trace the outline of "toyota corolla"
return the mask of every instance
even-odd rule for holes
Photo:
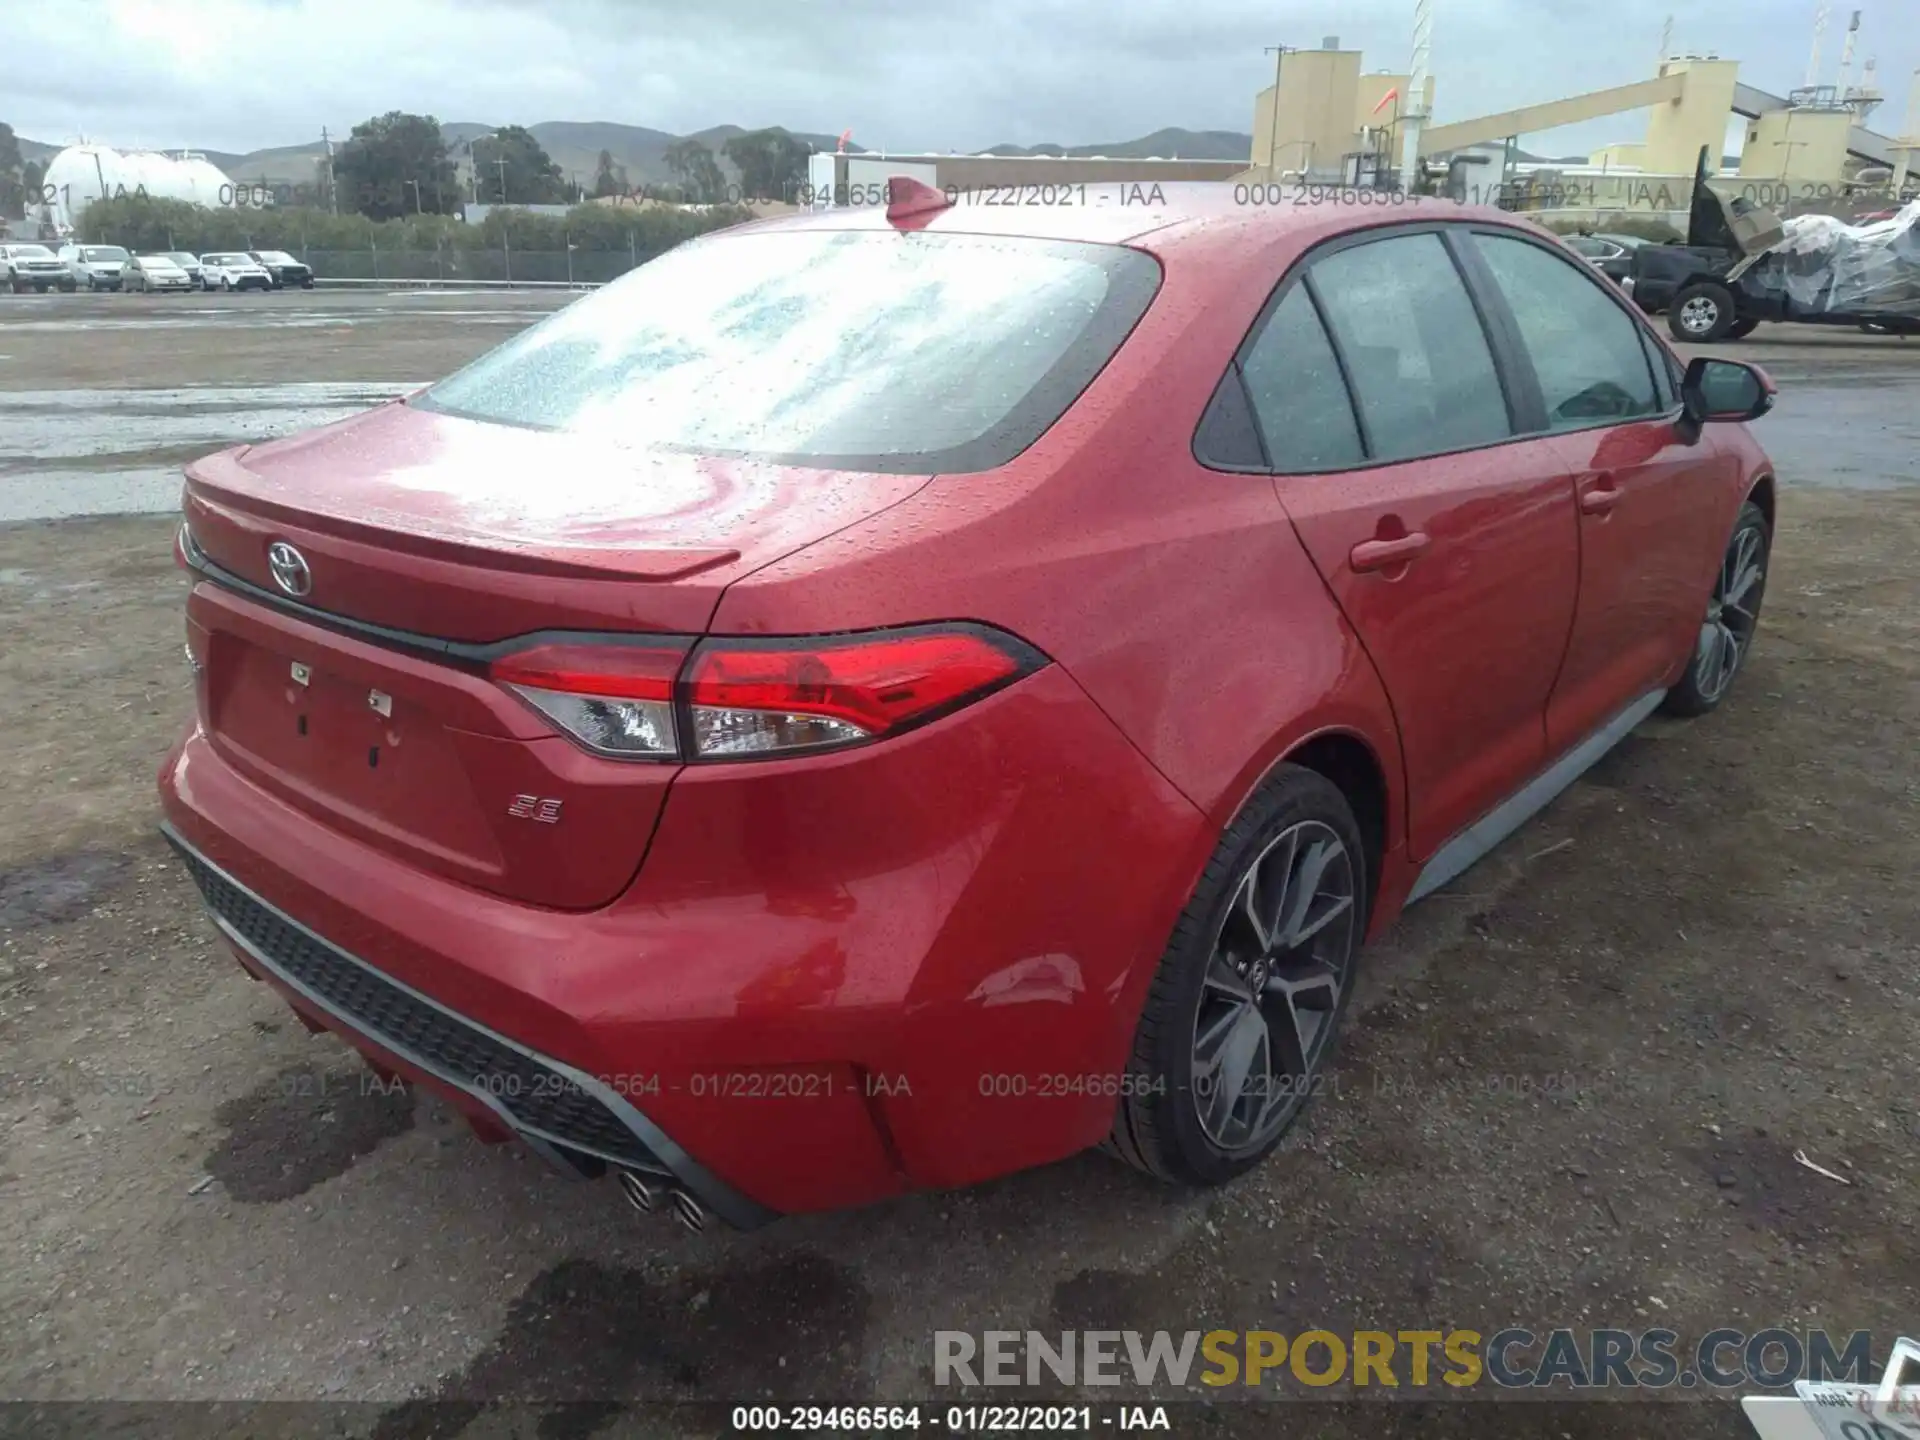
[[[1774,391],[1750,365],[1677,358],[1614,287],[1544,232],[1503,213],[1445,205],[1239,209],[1181,198],[1033,211],[975,207],[900,180],[885,210],[827,210],[692,241],[556,314],[424,392],[313,432],[230,450],[189,466],[179,544],[198,712],[160,771],[165,829],[241,964],[378,1069],[440,1092],[490,1138],[518,1138],[576,1174],[615,1174],[633,1203],[740,1224],[978,1181],[1098,1146],[1174,1184],[1221,1183],[1269,1155],[1327,1070],[1365,941],[1496,845],[1655,709],[1696,716],[1720,706],[1754,643],[1774,520],[1774,478],[1748,428]]]

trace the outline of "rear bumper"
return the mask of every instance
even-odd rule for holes
[[[295,921],[215,866],[164,823],[161,831],[185,862],[213,921],[251,972],[276,983],[305,1014],[350,1039],[387,1065],[456,1099],[469,1112],[490,1114],[506,1129],[564,1168],[578,1168],[570,1156],[587,1156],[683,1186],[729,1223],[747,1230],[774,1218],[770,1212],[709,1175],[610,1085],[487,1029],[384,974]]]
[[[963,1184],[1068,1156],[1107,1133],[1145,987],[1212,839],[1203,817],[1137,754],[1058,666],[1049,668],[964,712],[873,749],[791,761],[691,769],[675,780],[648,859],[627,894],[600,910],[567,913],[513,902],[399,863],[275,798],[229,767],[196,724],[160,774],[167,827],[239,957],[316,1022],[459,1105],[484,1130],[671,1176],[725,1219],[746,1227],[777,1213],[843,1208],[917,1188]]]

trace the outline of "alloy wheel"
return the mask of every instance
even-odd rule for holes
[[[1685,302],[1681,309],[1680,317],[1683,328],[1693,334],[1705,334],[1712,330],[1719,317],[1719,307],[1714,301],[1704,296],[1697,296]]]
[[[1765,559],[1762,530],[1755,525],[1743,525],[1735,531],[1723,560],[1696,647],[1694,682],[1703,699],[1713,702],[1726,691],[1744,658],[1755,632],[1765,577]]]
[[[1306,1099],[1332,1036],[1341,1001],[1351,977],[1357,915],[1355,865],[1338,833],[1320,821],[1305,821],[1287,828],[1260,852],[1237,883],[1213,943],[1195,1018],[1192,1048],[1192,1090],[1201,1128],[1211,1142],[1230,1154],[1256,1151],[1272,1140]]]

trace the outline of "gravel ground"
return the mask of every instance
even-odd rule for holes
[[[1899,427],[1920,411],[1920,344],[1761,333],[1742,351],[1807,385],[1880,386],[1895,419],[1843,444],[1883,489],[1821,471],[1806,419],[1783,423],[1781,521],[1761,643],[1728,706],[1698,723],[1650,722],[1499,853],[1412,913],[1370,954],[1332,1086],[1267,1166],[1213,1195],[1167,1192],[1095,1155],[959,1193],[699,1238],[631,1214],[610,1185],[569,1184],[514,1147],[484,1146],[435,1101],[381,1090],[340,1043],[306,1030],[223,952],[155,830],[154,767],[191,709],[167,517],[98,518],[0,526],[0,779],[15,799],[0,828],[0,1398],[18,1401],[358,1401],[268,1412],[0,1410],[11,1433],[353,1434],[389,1437],[723,1433],[726,1412],[651,1410],[640,1402],[926,1398],[935,1329],[1369,1329],[1668,1325],[1688,1340],[1718,1326],[1911,1333],[1920,1322],[1920,1098],[1914,1091],[1920,792],[1920,489]],[[368,320],[405,353],[306,327],[179,326],[163,344],[137,329],[18,330],[29,305],[0,307],[0,388],[404,380],[443,372],[507,332],[500,322]],[[1731,1406],[1641,1399],[1572,1407],[1314,1403],[1177,1409],[1176,1434],[1743,1435]],[[245,346],[272,348],[272,374],[240,374]],[[1851,1183],[1802,1167],[1798,1150]]]

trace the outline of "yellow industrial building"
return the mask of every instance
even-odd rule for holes
[[[1864,123],[1880,97],[1869,88],[1805,87],[1782,97],[1741,82],[1738,61],[1711,56],[1678,56],[1664,61],[1650,79],[1471,119],[1421,126],[1417,148],[1423,160],[1504,149],[1517,137],[1633,111],[1647,112],[1645,140],[1607,146],[1580,167],[1582,186],[1599,197],[1659,178],[1689,182],[1703,145],[1713,169],[1720,170],[1732,115],[1748,120],[1736,174],[1742,180],[1782,181],[1812,189],[1843,186],[1866,167],[1891,172],[1896,189],[1914,166],[1920,135],[1898,139],[1869,130]],[[1285,50],[1277,60],[1276,83],[1260,90],[1254,105],[1251,166],[1239,179],[1355,183],[1396,170],[1409,103],[1407,75],[1363,71],[1363,56],[1330,38],[1318,49]],[[1434,86],[1430,77],[1421,110],[1432,115]],[[1920,129],[1920,119],[1909,113],[1908,130]]]

